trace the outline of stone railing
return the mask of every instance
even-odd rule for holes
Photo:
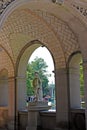
[[[6,8],[11,2],[16,1],[14,0],[0,0],[0,16]]]

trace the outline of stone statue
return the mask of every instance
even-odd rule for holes
[[[42,83],[40,78],[38,72],[35,72],[35,76],[33,80],[33,84],[34,90],[35,101],[42,101],[43,99],[42,87]]]

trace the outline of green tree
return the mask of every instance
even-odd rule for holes
[[[34,60],[35,61],[33,61],[27,65],[27,73],[26,71],[27,78],[26,85],[27,83],[26,87],[27,85],[27,95],[30,96],[28,95],[33,95],[33,88],[32,83],[34,76],[35,71],[37,71],[39,74],[40,78],[42,82],[43,95],[44,94],[45,96],[48,92],[48,81],[49,83],[48,78],[50,75],[47,74],[47,70],[46,70],[48,66],[47,65],[45,61],[44,60],[44,59],[36,57]]]
[[[84,98],[84,83],[83,74],[83,70],[82,61],[80,64],[80,92],[81,98]]]
[[[27,78],[26,82],[27,92],[28,97],[29,96],[33,95],[33,91],[32,80],[33,79],[32,74],[32,69],[31,65],[28,64],[27,66],[26,77]]]

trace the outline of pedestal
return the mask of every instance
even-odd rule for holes
[[[38,102],[29,102],[28,107],[28,125],[26,129],[27,130],[37,130],[37,123],[38,113],[43,110],[47,110],[50,109],[50,105],[49,107],[47,102],[40,101],[36,101]]]

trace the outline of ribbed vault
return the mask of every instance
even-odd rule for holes
[[[84,68],[84,77],[87,77],[87,41],[87,23],[83,21],[85,20],[85,18],[83,19],[82,15],[75,10],[73,5],[67,3],[69,2],[65,2],[63,5],[59,5],[56,1],[54,4],[51,0],[9,0],[5,0],[0,3],[1,7],[0,12],[1,10],[0,16],[0,72],[1,76],[0,78],[4,78],[2,79],[8,78],[7,82],[3,86],[5,85],[8,86],[9,93],[8,112],[10,119],[13,119],[14,115],[16,120],[16,111],[20,109],[21,110],[25,109],[26,100],[26,67],[29,59],[34,50],[40,46],[46,46],[50,52],[52,54],[55,65],[55,77],[56,99],[56,109],[57,107],[56,116],[56,124],[60,129],[63,128],[68,129],[66,128],[69,124],[70,120],[69,121],[70,107],[70,95],[69,91],[70,83],[69,75],[71,76],[72,74],[72,89],[74,85],[74,89],[76,87],[73,83],[74,81],[77,86],[77,73],[75,73],[71,72],[67,74],[67,69],[71,69],[67,67],[67,63],[69,63],[70,56],[71,56],[77,52],[81,52]],[[85,90],[87,90],[86,85],[87,87],[87,81],[85,78]],[[73,68],[74,71],[74,66],[68,66]],[[2,6],[3,10],[1,12]],[[3,94],[1,94],[2,96],[3,98]],[[16,121],[15,119],[15,123],[16,125]],[[40,54],[41,56],[41,51]],[[87,103],[87,98],[86,101]],[[87,116],[87,111],[86,114]],[[3,2],[3,6],[2,5]]]
[[[8,72],[8,77],[10,77],[14,76],[14,66],[10,57],[4,48],[0,47],[0,76],[2,72],[2,70],[7,70]]]
[[[21,51],[24,50],[25,46],[29,47],[30,45],[34,43],[34,42],[31,41],[39,41],[49,49],[53,56],[55,61],[55,67],[57,68],[61,68],[65,67],[69,57],[73,52],[80,51],[80,46],[78,42],[78,39],[77,32],[75,33],[70,26],[69,21],[70,19],[74,19],[75,18],[71,13],[71,16],[68,9],[65,5],[64,8],[58,5],[54,4],[50,2],[36,2],[30,1],[28,2],[27,2],[23,5],[17,7],[8,15],[7,19],[5,19],[4,23],[0,32],[0,43],[3,48],[7,51],[14,66],[16,66],[16,62],[18,65],[18,63],[20,59],[19,57],[21,57],[20,54],[22,55]],[[66,18],[64,21],[64,18],[65,17]],[[63,18],[62,16],[64,15],[64,16]],[[53,9],[53,14],[52,12]],[[65,10],[65,14],[64,13]],[[60,11],[60,15],[59,13]]]
[[[64,22],[64,21],[59,18],[58,18],[54,15],[44,11],[44,12],[40,10],[36,10],[35,12],[40,16],[51,26],[52,30],[54,30],[55,33],[59,39],[61,43],[61,45],[63,49],[63,51],[67,62],[69,56],[71,56],[69,55],[76,51],[80,49],[79,46],[77,37],[75,35],[71,29],[68,25],[68,24]]]
[[[52,51],[50,52],[54,52],[53,55],[55,58],[56,64],[57,62],[58,67],[61,66],[65,66],[65,60],[62,48],[60,42],[59,44],[59,40],[56,36],[56,35],[44,21],[43,23],[43,20],[31,11],[27,9],[21,10],[20,9],[15,11],[10,15],[5,23],[4,27],[2,28],[1,35],[3,34],[3,37],[1,37],[1,43],[0,41],[1,45],[4,38],[4,42],[3,46],[7,47],[8,52],[10,53],[15,64],[16,62],[16,60],[19,54],[19,53],[23,47],[31,41],[36,40],[34,39],[41,41],[45,45]],[[21,17],[20,19],[18,18]],[[9,43],[9,47],[8,45]]]

